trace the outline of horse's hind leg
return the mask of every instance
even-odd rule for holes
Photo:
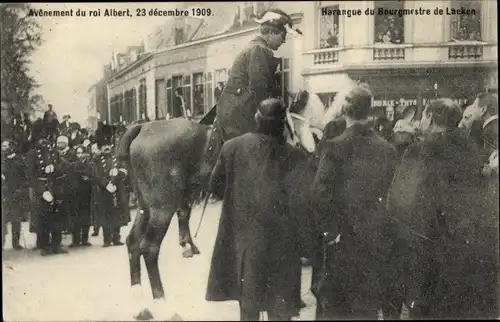
[[[191,257],[195,254],[200,254],[200,251],[194,243],[191,235],[190,228],[189,224],[192,210],[192,207],[186,199],[181,204],[180,208],[177,212],[178,217],[179,233],[179,240],[180,246],[184,249],[183,253],[183,257],[187,258]]]
[[[153,299],[159,299],[164,298],[164,291],[159,271],[158,264],[159,255],[161,244],[170,224],[176,209],[152,208],[151,209],[151,216],[146,230],[145,237],[141,243],[141,249],[144,257],[152,291]]]

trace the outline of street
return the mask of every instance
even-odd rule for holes
[[[35,244],[35,235],[29,232],[27,223],[23,223],[21,243],[27,249],[20,251],[12,250],[10,233],[6,237],[6,244],[3,253],[3,317],[5,321],[17,321],[120,320],[132,320],[137,311],[133,301],[130,287],[129,268],[126,246],[102,248],[102,233],[97,237],[91,237],[92,247],[68,248],[69,254],[41,257],[39,251],[32,251]],[[182,257],[182,250],[178,243],[178,229],[176,216],[172,221],[170,228],[163,242],[159,261],[166,297],[159,310],[152,309],[156,320],[239,320],[239,311],[237,302],[208,302],[204,300],[212,252],[219,221],[221,202],[208,206],[203,223],[195,243],[199,247],[201,254],[188,259]],[[302,297],[308,306],[301,311],[300,320],[314,320],[315,300],[310,292],[311,272],[310,268],[303,268]],[[142,261],[141,272],[145,299],[152,299],[144,261]],[[192,210],[191,230],[194,235],[201,213],[201,206]],[[124,241],[132,223],[122,229],[122,241]],[[70,245],[71,240],[70,234],[63,239],[64,246]],[[131,216],[135,216],[135,209]]]

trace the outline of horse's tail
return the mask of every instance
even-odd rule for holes
[[[140,225],[141,227],[148,222],[149,218],[149,208],[146,202],[142,191],[138,185],[137,178],[136,174],[132,165],[131,160],[130,147],[134,139],[138,136],[142,129],[143,124],[136,124],[125,131],[120,139],[116,151],[116,156],[119,161],[125,166],[129,174],[129,181],[137,197],[140,209],[136,218],[136,222],[141,221]]]

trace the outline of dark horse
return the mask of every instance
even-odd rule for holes
[[[167,231],[173,216],[177,212],[179,225],[179,243],[184,250],[183,257],[190,257],[200,253],[193,241],[189,227],[192,205],[199,200],[207,188],[209,178],[223,143],[217,128],[210,125],[213,121],[214,108],[199,124],[182,118],[156,121],[130,125],[119,141],[117,149],[117,156],[129,169],[130,180],[137,195],[140,208],[127,239],[132,290],[141,297],[140,257],[144,257],[154,299],[164,298],[164,291],[158,267],[158,261],[161,243]],[[305,105],[300,107],[295,106],[293,110],[297,115],[325,113],[324,106],[296,100],[296,104]],[[153,316],[148,309],[142,309],[136,319],[149,319]],[[301,143],[301,135],[298,134],[297,142]]]

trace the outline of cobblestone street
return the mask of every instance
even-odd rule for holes
[[[32,250],[35,243],[35,235],[28,232],[28,227],[25,222],[20,242],[28,248],[22,251],[11,250],[10,233],[6,237],[6,243],[3,255],[3,316],[5,321],[131,320],[136,312],[129,285],[130,281],[126,246],[102,248],[102,234],[98,237],[91,237],[92,247],[86,248],[69,249],[69,254],[41,257],[39,253]],[[189,259],[182,258],[182,250],[178,244],[178,234],[177,219],[173,220],[163,243],[160,258],[160,268],[167,298],[158,310],[152,309],[156,320],[170,320],[176,314],[183,320],[239,320],[238,302],[206,302],[204,298],[213,247],[216,235],[220,213],[220,203],[208,205],[203,224],[195,242],[202,254]],[[311,277],[310,268],[303,268],[302,298],[309,306],[301,311],[301,320],[310,320],[314,318],[315,300],[309,290]],[[142,261],[142,278],[145,299],[150,299],[151,295],[145,267]],[[192,233],[194,234],[201,212],[201,206],[193,210],[191,222]],[[122,240],[124,241],[130,227],[122,228]],[[66,236],[62,242],[66,247],[71,241],[71,236]]]

